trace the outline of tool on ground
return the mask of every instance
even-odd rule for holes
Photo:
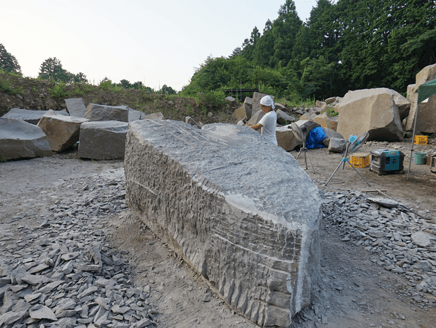
[[[304,152],[305,167],[306,171],[308,168],[307,161],[308,159],[312,167],[314,175],[315,173],[314,167],[307,153],[306,142],[306,138],[303,132],[299,126],[295,123],[291,123],[291,125],[290,126],[297,140],[303,143],[303,146],[301,147],[296,159],[298,164],[298,160],[302,152],[303,154]]]
[[[327,186],[330,181],[336,173],[342,164],[342,169],[346,168],[345,167],[345,163],[347,162],[370,187],[372,186],[369,183],[361,174],[350,161],[347,156],[352,154],[356,152],[366,141],[369,135],[368,131],[367,133],[363,133],[353,140],[355,141],[351,142],[353,143],[347,142],[345,152],[343,157],[341,161],[332,174],[326,183],[325,186]]]
[[[403,164],[405,155],[400,151],[393,149],[377,149],[372,151],[371,152],[371,159],[370,170],[375,172],[380,175],[396,173],[404,173],[404,168]]]

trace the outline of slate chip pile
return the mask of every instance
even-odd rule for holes
[[[60,195],[55,203],[41,219],[42,224],[37,227],[19,226],[18,233],[0,226],[0,327],[14,328],[23,327],[77,327],[84,328],[101,327],[128,328],[156,327],[158,312],[150,303],[150,286],[136,287],[129,279],[131,269],[128,262],[109,243],[106,237],[109,233],[98,221],[106,215],[123,211],[127,208],[125,201],[124,180],[123,175],[107,176],[105,174],[64,181],[55,189],[51,191],[54,198]],[[73,198],[67,196],[67,191],[75,190],[78,194]],[[27,214],[18,214],[15,219],[23,218]]]
[[[342,241],[348,243],[363,247],[370,253],[370,258],[372,262],[407,279],[409,285],[397,292],[400,297],[410,298],[412,303],[426,309],[436,306],[436,225],[428,217],[428,212],[414,210],[387,200],[384,205],[389,207],[382,206],[368,200],[372,199],[359,192],[323,192],[323,212],[326,230],[336,228],[342,236]]]

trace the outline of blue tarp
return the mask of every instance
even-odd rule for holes
[[[309,149],[313,149],[325,147],[324,143],[323,145],[322,143],[322,139],[323,140],[327,137],[324,131],[321,127],[316,127],[310,131],[308,136],[306,140],[306,148]]]

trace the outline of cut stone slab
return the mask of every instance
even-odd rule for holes
[[[23,276],[22,275],[21,280],[33,286],[42,283],[47,283],[49,280],[50,279],[45,276],[41,275],[37,275],[27,274]]]
[[[276,136],[278,144],[278,146],[282,148],[287,151],[290,151],[303,144],[295,138],[293,131],[290,129],[290,125],[285,126],[276,128]]]
[[[52,153],[49,142],[45,133],[39,127],[21,120],[0,118],[0,159],[4,159],[8,160],[12,159],[29,158],[44,156],[51,156]]]
[[[341,133],[347,141],[350,135],[360,135],[361,133],[368,132],[369,136],[368,140],[391,141],[398,141],[403,139],[403,133],[398,108],[394,101],[396,94],[393,90],[385,88],[377,88],[375,89],[367,89],[352,91],[348,91],[340,103],[339,112],[339,116],[337,132]]]
[[[232,115],[233,118],[237,121],[243,120],[244,119],[249,120],[251,117],[251,113],[252,113],[251,109],[248,105],[244,104],[237,109],[236,109]]]
[[[43,320],[43,319],[52,320],[57,320],[57,318],[51,309],[45,306],[41,305],[36,305],[36,306],[32,308],[29,310],[29,314],[32,319]]]
[[[297,125],[298,125],[303,133],[304,136],[307,140],[308,134],[309,136],[310,131],[317,127],[321,127],[320,126],[317,122],[310,120],[300,120],[294,123]]]
[[[143,119],[146,120],[146,119],[151,120],[163,120],[165,119],[164,115],[160,112],[156,112],[156,113],[149,114],[144,116]]]
[[[261,110],[254,113],[253,111],[251,117],[248,121],[247,124],[249,124],[254,125],[258,123],[266,113]]]
[[[70,99],[65,99],[65,104],[66,102],[67,109],[71,116],[82,118],[84,118],[85,112],[86,112],[86,108],[82,98],[68,98]]]
[[[414,86],[409,86],[407,92],[407,98],[411,104],[410,110],[406,126],[406,130],[410,132],[413,128],[415,114],[418,107],[417,104],[417,99],[418,95],[416,92],[419,86],[435,79],[436,79],[436,64],[435,64],[424,67],[416,76]],[[421,130],[421,126],[429,122],[425,122],[427,114],[433,109],[436,108],[436,97],[432,95],[427,102],[423,102],[419,104],[419,107],[417,123],[417,130],[424,132],[428,131]],[[430,130],[432,128],[427,127],[426,130]],[[435,121],[433,125],[436,125]]]
[[[248,106],[249,106],[250,110],[252,107],[252,98],[250,97],[246,97],[244,100],[244,104]]]
[[[336,101],[336,97],[331,97],[326,99],[325,98],[325,103],[327,104],[331,104]]]
[[[413,233],[411,236],[412,242],[416,245],[422,247],[426,247],[430,246],[431,242],[428,234],[422,231],[420,231]]]
[[[398,107],[398,111],[400,116],[400,120],[402,120],[408,116],[409,114],[411,104],[409,100],[396,91],[394,90],[393,89],[394,95],[394,101],[397,107]]]
[[[39,121],[48,111],[42,110],[33,110],[16,108],[12,108],[9,112],[2,116],[2,118],[19,119],[32,124],[37,125]],[[66,110],[60,110],[62,111],[57,111],[55,112],[61,115],[68,116],[68,114]]]
[[[236,100],[236,98],[230,96],[226,96],[228,97],[225,97],[225,101],[226,100],[231,103],[235,102]]]
[[[251,128],[228,124],[206,125],[200,130],[181,122],[167,121],[137,121],[130,124],[126,142],[125,172],[127,185],[126,200],[131,210],[157,235],[181,256],[208,281],[211,288],[230,304],[232,308],[262,326],[288,327],[293,316],[312,301],[318,288],[320,265],[319,229],[321,200],[317,188],[306,173],[299,167],[294,158],[279,147],[274,147],[264,142],[261,136]]]
[[[128,123],[113,121],[105,121],[101,122],[91,122],[83,123],[81,127],[78,155],[81,158],[95,159],[99,160],[106,159],[120,159],[124,158],[125,142],[126,136],[128,129]]]
[[[70,116],[65,116],[57,114],[55,111],[49,110],[41,119],[38,124],[38,128],[39,126],[47,136],[50,146],[53,151],[59,152],[64,150],[70,147],[79,141],[80,129],[81,124],[88,121],[87,119]]]
[[[129,122],[129,108],[126,106],[112,106],[90,103],[87,107],[85,112],[84,117],[90,121],[112,121],[110,120],[125,122]]]

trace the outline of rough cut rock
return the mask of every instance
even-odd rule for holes
[[[276,110],[277,118],[277,122],[280,124],[285,125],[288,121],[289,123],[295,121],[295,117],[293,116],[288,115],[287,113],[280,109],[278,109]]]
[[[328,116],[327,113],[322,113],[324,114],[317,115],[314,119],[314,121],[318,123],[323,128],[328,128],[335,131],[337,130],[338,118],[337,116],[331,117]]]
[[[87,119],[83,118],[68,116],[60,115],[50,109],[41,119],[38,124],[38,128],[39,126],[47,136],[50,146],[53,151],[59,152],[64,150],[70,147],[79,141],[80,129],[81,124],[88,121]]]
[[[398,141],[403,139],[403,133],[398,108],[394,101],[395,94],[393,90],[385,88],[380,88],[376,89],[369,89],[350,91],[344,96],[339,105],[339,118],[337,131],[343,135],[346,140],[351,135],[359,135],[365,132],[369,132],[369,136],[368,140],[393,141]]]
[[[322,142],[327,148],[329,145],[330,139],[333,138],[338,138],[343,139],[343,136],[339,133],[331,129],[327,128],[323,128],[325,135],[326,133],[326,137]]]
[[[128,123],[113,121],[105,121],[103,122],[91,122],[83,123],[81,127],[78,154],[80,158],[96,159],[100,160],[105,159],[120,159],[124,158],[125,140],[128,129]]]
[[[224,98],[226,99],[224,100],[226,100],[231,103],[235,102],[236,100],[234,97],[228,96]]]
[[[235,120],[238,121],[245,119],[248,120],[251,118],[251,113],[252,113],[251,109],[248,105],[244,104],[241,104],[243,105],[236,109],[232,115]]]
[[[246,97],[244,100],[244,104],[248,106],[249,106],[250,110],[252,107],[252,98],[250,97]]]
[[[293,131],[290,129],[290,125],[285,125],[287,126],[277,127],[276,130],[276,136],[278,144],[278,146],[282,148],[287,151],[290,151],[303,144],[302,143],[302,142],[297,139],[294,135]]]
[[[345,150],[347,141],[346,140],[341,138],[337,138],[333,137],[334,138],[330,138],[329,141],[328,148],[329,152],[341,153]]]
[[[126,106],[114,106],[102,105],[90,103],[87,107],[84,117],[91,121],[108,121],[112,120],[116,121],[127,122],[129,121],[129,108]]]
[[[331,104],[336,101],[336,97],[331,97],[326,99],[325,98],[325,103],[327,104]]]
[[[128,118],[129,122],[135,121],[136,120],[140,120],[144,118],[145,114],[145,113],[140,111],[129,108]]]
[[[70,114],[70,116],[73,116],[83,118],[85,114],[86,110],[86,108],[82,98],[68,98],[70,99],[65,99],[65,104],[66,102],[67,109]]]
[[[8,160],[10,159],[29,158],[41,156],[51,156],[52,152],[46,135],[39,127],[21,120],[0,118],[0,159],[4,159]]]
[[[418,94],[416,91],[419,86],[435,79],[436,79],[436,64],[423,68],[416,76],[416,84],[408,86],[407,97],[411,104],[410,111],[405,129],[409,131],[413,129],[414,118],[417,108],[417,100]],[[419,106],[418,116],[416,128],[419,131],[427,133],[436,133],[436,95],[433,95],[426,100],[420,103]]]
[[[396,91],[394,90],[393,89],[394,97],[394,102],[398,108],[398,111],[400,116],[400,120],[402,120],[409,115],[410,108],[411,104],[409,100]]]
[[[144,116],[143,119],[146,120],[144,119],[153,120],[163,120],[165,119],[164,115],[160,112],[156,112],[156,113],[149,114]]]
[[[318,230],[320,218],[320,200],[317,188],[292,157],[279,147],[272,146],[263,140],[259,134],[250,128],[226,124],[205,125],[201,131],[184,122],[168,121],[138,121],[131,123],[126,142],[125,172],[126,176],[126,200],[132,211],[149,226],[151,230],[177,252],[208,281],[211,287],[217,292],[238,312],[264,327],[288,327],[292,317],[306,305],[310,304],[318,288],[320,251]]]
[[[5,114],[2,118],[17,119],[19,119],[35,125],[37,125],[39,121],[48,111],[40,110],[32,110],[16,108],[12,108],[9,112]],[[61,111],[56,111],[56,113],[66,116],[68,116],[68,114],[65,109]]]

